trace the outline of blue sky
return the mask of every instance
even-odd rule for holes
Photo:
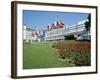
[[[64,22],[65,25],[72,25],[78,22],[78,21],[86,19],[88,15],[88,13],[81,13],[67,12],[59,12],[45,11],[39,11],[27,10],[23,10],[23,25],[27,25],[25,26],[35,29],[41,29],[46,28],[48,24],[51,24],[56,21],[60,21]]]

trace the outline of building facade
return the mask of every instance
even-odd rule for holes
[[[23,28],[23,40],[27,42],[32,41],[37,39],[37,35],[34,29],[28,28],[25,26]]]
[[[58,21],[53,24],[49,25],[47,30],[39,30],[35,31],[34,29],[29,28],[25,26],[23,28],[23,40],[27,42],[32,41],[30,42],[35,41],[48,41],[61,40],[65,40],[66,36],[70,36],[73,35],[76,40],[91,40],[91,36],[90,32],[92,31],[87,31],[85,27],[85,22],[88,20],[84,20],[80,21],[76,24],[69,26],[67,25],[66,27],[65,24],[61,21],[58,22]]]
[[[64,24],[63,27],[59,28],[54,29],[56,28],[52,29],[50,27],[50,30],[46,31],[45,34],[45,40],[47,41],[60,40],[64,40],[66,35],[67,36],[73,35],[76,39],[77,40],[85,40],[83,39],[88,40],[92,39],[91,38],[90,31],[88,32],[85,27],[85,22],[88,20],[83,20],[81,21],[76,24],[69,26],[66,27]]]

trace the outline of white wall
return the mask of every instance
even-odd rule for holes
[[[11,7],[11,3],[10,2],[11,2],[11,0],[0,0],[0,80],[14,80],[10,78],[10,70],[12,70],[10,69],[11,68],[11,11],[10,10],[12,9],[10,7]],[[25,79],[25,80],[100,80],[100,77],[99,76],[100,76],[100,69],[99,69],[99,73],[98,74],[91,74],[91,75],[74,75],[75,76],[45,77],[45,78],[30,78],[30,79]],[[99,0],[30,0],[30,1],[38,1],[39,2],[39,1],[42,2],[42,1],[49,2],[53,3],[54,1],[55,3],[64,3],[64,4],[86,4],[86,5],[99,5],[100,1]],[[98,22],[100,22],[100,16],[98,16],[99,17],[99,21]],[[100,48],[100,42],[98,42]],[[100,57],[100,54],[98,54],[98,57]],[[29,1],[29,0],[24,0],[24,1]],[[100,36],[98,41],[100,41]],[[98,64],[99,65],[99,68],[100,68],[100,64]],[[100,11],[99,11],[99,14],[100,14]],[[100,27],[99,27],[99,30],[100,30]],[[100,34],[100,31],[99,31],[99,34]],[[99,58],[99,61],[100,61],[100,58]],[[24,80],[23,78],[22,80]],[[100,51],[98,52],[99,53]],[[100,62],[97,62],[100,63]],[[100,6],[99,6],[100,7]],[[100,24],[99,24],[100,25]],[[20,80],[20,79],[19,79]]]

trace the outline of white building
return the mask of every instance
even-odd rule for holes
[[[85,26],[85,22],[88,20],[83,20],[81,21],[76,24],[69,26],[65,27],[65,25],[63,28],[53,29],[49,30],[45,32],[45,39],[46,41],[59,40],[64,40],[65,38],[65,36],[70,35],[74,35],[74,37],[78,40],[87,39],[85,40],[90,40],[91,36],[90,33],[87,32]]]
[[[37,39],[37,35],[35,34],[35,30],[30,28],[27,28],[25,25],[23,28],[23,40],[27,42],[32,41]]]
[[[81,21],[76,24],[70,26],[66,25],[66,27],[63,22],[59,21],[60,22],[56,22],[50,26],[48,26],[48,30],[45,30],[45,34],[43,30],[40,30],[36,31],[33,29],[29,28],[25,26],[23,28],[23,40],[27,42],[32,41],[39,41],[43,40],[47,41],[60,40],[64,40],[66,35],[67,36],[73,35],[76,39],[77,40],[83,40],[83,39],[87,40],[91,40],[91,36],[90,32],[86,31],[85,24],[85,22],[88,20],[83,20]]]

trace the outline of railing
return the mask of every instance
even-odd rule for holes
[[[79,24],[81,25],[76,25],[72,27],[65,28],[61,28],[48,31],[45,33],[45,40],[52,40],[59,39],[63,39],[65,35],[75,35],[73,34],[81,32],[85,30],[85,25],[83,24]]]

